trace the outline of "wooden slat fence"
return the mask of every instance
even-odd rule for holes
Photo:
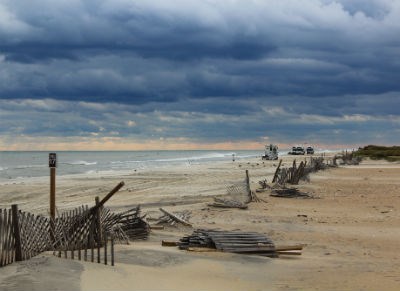
[[[52,251],[60,257],[63,252],[65,259],[70,252],[69,258],[74,259],[76,253],[77,259],[101,263],[101,253],[104,253],[103,258],[105,265],[110,261],[114,266],[114,238],[113,233],[105,230],[102,226],[98,224],[97,215],[101,215],[101,208],[96,211],[91,211],[88,206],[83,206],[62,214],[61,216],[52,221],[47,217],[39,216],[26,212],[19,211],[17,205],[13,205],[12,209],[0,209],[0,267],[10,264],[16,261],[27,260],[45,251]],[[106,247],[110,248],[109,253]]]
[[[50,235],[50,220],[42,216],[36,216],[30,213],[26,212],[19,211],[18,215],[20,238],[21,256],[21,260],[27,260],[45,251],[50,249],[52,243]]]
[[[0,267],[7,265],[15,261],[20,261],[29,259],[44,251],[52,251],[59,256],[63,253],[66,258],[69,251],[73,260],[77,251],[78,260],[82,260],[82,251],[84,260],[88,260],[88,250],[90,250],[90,258],[93,263],[95,256],[95,249],[97,249],[97,262],[100,263],[101,247],[104,251],[104,263],[107,264],[109,255],[111,258],[111,264],[114,265],[114,236],[116,232],[121,237],[128,238],[121,227],[135,228],[138,224],[133,223],[138,219],[139,222],[143,222],[138,216],[139,208],[128,211],[122,215],[115,215],[108,210],[104,210],[104,204],[120,189],[125,185],[123,181],[117,185],[100,201],[99,197],[96,197],[96,205],[90,208],[86,205],[61,214],[57,218],[52,219],[41,216],[36,216],[30,213],[18,211],[18,205],[12,205],[12,209],[0,209]],[[107,247],[110,247],[111,251],[108,254]],[[130,219],[127,217],[134,217],[135,219]]]
[[[15,261],[14,260],[15,255],[14,242],[13,228],[12,221],[12,213],[10,209],[0,209],[0,267],[10,264]]]
[[[129,239],[146,239],[150,231],[149,226],[140,215],[140,206],[121,213],[113,213],[108,209],[101,206],[98,198],[96,206],[90,208],[86,205],[60,214],[53,220],[47,217],[39,216],[26,212],[19,211],[17,205],[13,205],[11,209],[0,209],[0,267],[19,261],[26,260],[44,251],[53,251],[54,255],[66,258],[95,262],[114,265],[114,245],[115,241],[128,243]]]
[[[295,159],[291,168],[281,168],[281,160],[275,172],[272,182],[282,186],[286,186],[286,183],[290,184],[295,185],[299,184],[300,180],[309,180],[309,174],[325,169],[334,165],[327,164],[323,157],[311,157],[309,163],[306,161],[301,161],[298,167]]]
[[[13,205],[12,209],[0,209],[0,267],[10,264],[16,261],[26,260],[48,249],[51,244],[49,229],[49,219],[41,216],[35,216],[32,214],[25,212],[18,211],[17,205]]]
[[[55,229],[54,236],[56,239],[54,243],[54,254],[61,257],[101,263],[103,257],[104,264],[108,264],[108,260],[114,266],[114,237],[113,233],[108,231],[102,221],[106,217],[104,213],[110,210],[104,211],[104,208],[99,208],[94,211],[86,205],[61,214],[55,221]],[[110,252],[107,251],[110,247]]]

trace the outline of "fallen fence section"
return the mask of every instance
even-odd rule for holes
[[[247,199],[245,203],[256,202],[267,202],[262,199],[261,199],[257,196],[255,192],[251,191],[250,185],[250,181],[249,174],[248,170],[246,170],[246,183],[247,195]]]
[[[303,247],[302,245],[282,247],[276,247],[271,239],[262,234],[254,232],[226,231],[198,229],[194,231],[192,235],[184,237],[177,243],[180,249],[191,251],[218,251],[245,254],[251,254],[270,257],[277,257],[281,254],[290,255],[300,255]],[[173,245],[173,243],[169,243],[168,245]]]
[[[192,227],[192,224],[187,220],[190,218],[191,212],[189,211],[185,211],[178,213],[173,213],[162,208],[158,208],[163,214],[163,216],[161,216],[156,224],[168,224],[172,226],[176,225],[177,224],[181,224],[185,226]]]
[[[251,191],[250,184],[249,170],[245,170],[245,178],[244,180],[233,185],[227,186],[227,195],[229,195],[231,203],[227,198],[224,202],[219,198],[215,198],[215,203],[208,206],[218,207],[237,208],[246,209],[245,204],[249,204],[251,202],[267,202],[258,197],[254,191]]]
[[[70,252],[70,258],[75,260],[75,251],[78,259],[79,260],[101,263],[101,253],[103,253],[103,259],[105,265],[111,260],[111,265],[114,265],[114,245],[116,241],[129,244],[129,240],[142,239],[147,239],[150,229],[148,224],[143,220],[144,216],[140,218],[140,206],[121,213],[112,213],[109,209],[102,207],[98,208],[94,212],[85,205],[71,211],[64,213],[55,221],[56,229],[55,237],[57,238],[54,245],[55,252],[60,258],[63,252],[65,258],[69,257],[66,253]]]
[[[269,195],[273,197],[292,198],[314,198],[313,196],[308,193],[302,192],[299,189],[295,188],[283,188],[281,189],[274,189],[270,192],[273,192]]]
[[[219,198],[215,197],[213,203],[208,204],[208,206],[216,207],[221,208],[232,208],[247,209],[248,207],[247,205],[239,201],[231,199],[227,199]]]
[[[108,209],[104,209],[101,216],[102,225],[104,226],[105,231],[109,232],[114,234],[115,238],[122,242],[124,241],[128,243],[129,240],[143,240],[147,239],[150,232],[150,227],[145,220],[145,215],[141,216],[141,211],[140,205],[136,207],[121,213],[113,213]]]

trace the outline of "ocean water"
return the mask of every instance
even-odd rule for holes
[[[206,163],[216,161],[231,161],[234,154],[236,160],[260,156],[264,153],[261,149],[260,151],[65,151],[57,152],[57,175],[84,174],[90,173],[113,172],[132,170],[153,169],[171,166],[189,166],[195,164]],[[44,177],[49,175],[48,158],[49,160],[49,152],[27,151],[0,151],[0,181],[9,181],[13,179],[21,179],[35,177]]]

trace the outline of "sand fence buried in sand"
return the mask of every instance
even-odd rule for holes
[[[17,205],[12,205],[12,209],[0,209],[0,266],[4,266],[12,263],[15,261],[20,261],[29,259],[44,251],[49,250],[49,246],[51,245],[50,230],[50,219],[40,216],[36,216],[26,212],[19,211]]]
[[[209,206],[221,208],[233,208],[246,209],[248,208],[247,204],[254,202],[266,202],[265,200],[261,199],[257,196],[255,192],[251,191],[250,182],[249,171],[245,169],[245,179],[232,185],[227,186],[227,194],[230,198],[214,197],[214,202],[207,205]]]
[[[287,184],[298,185],[301,180],[309,180],[309,175],[318,171],[326,169],[329,167],[334,167],[336,164],[330,165],[329,161],[325,161],[323,157],[310,157],[310,160],[307,164],[307,161],[301,161],[298,167],[295,159],[293,162],[292,167],[286,168],[281,168],[282,160],[280,160],[279,164],[276,169],[272,181],[274,183],[283,187]]]
[[[12,209],[0,209],[0,266],[4,266],[12,263],[15,261],[20,261],[29,259],[44,251],[48,250],[51,243],[50,234],[50,220],[42,216],[38,216],[25,212],[19,211],[17,205],[12,205]]]
[[[77,259],[88,261],[88,257],[93,262],[101,262],[101,249],[104,253],[103,259],[105,264],[108,264],[107,248],[110,248],[109,256],[110,256],[111,265],[114,265],[114,236],[106,231],[101,230],[102,236],[99,235],[99,228],[97,224],[96,215],[90,215],[88,207],[81,207],[64,214],[53,222],[49,218],[20,211],[17,205],[12,205],[12,209],[0,209],[0,268],[14,262],[27,260],[45,251],[51,251],[61,257],[63,252],[65,259],[70,252],[69,258],[75,259],[75,252]],[[54,225],[54,231],[52,231],[52,225]]]
[[[17,205],[12,205],[12,209],[0,209],[0,267],[18,261],[27,260],[45,251],[51,251],[60,257],[68,258],[68,252],[70,253],[69,258],[100,263],[102,252],[104,264],[108,264],[109,259],[114,266],[114,244],[115,240],[128,242],[129,238],[138,239],[146,239],[150,228],[140,215],[140,208],[136,207],[122,213],[114,213],[103,207],[106,201],[123,186],[122,181],[100,201],[96,196],[96,203],[95,207],[82,206],[70,211],[63,213],[53,220],[47,217],[39,216],[26,212],[19,211]]]
[[[104,227],[104,219],[102,213],[103,211],[100,207],[93,211],[86,206],[82,206],[71,211],[64,213],[54,221],[56,226],[54,235],[56,239],[53,244],[54,254],[60,257],[68,258],[68,253],[70,253],[69,258],[100,263],[101,263],[101,254],[103,253],[104,264],[108,264],[108,254],[111,256],[110,260],[112,265],[114,265],[114,244],[115,236]],[[108,249],[110,247],[110,252],[108,253]]]

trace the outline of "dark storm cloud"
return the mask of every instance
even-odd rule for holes
[[[50,97],[62,99],[100,101],[111,100],[128,103],[145,102],[154,100],[173,101],[182,94],[189,97],[230,96],[263,96],[288,95],[323,96],[347,94],[380,93],[400,90],[396,75],[400,73],[399,65],[390,61],[399,54],[389,48],[396,48],[396,34],[399,30],[392,18],[398,15],[398,4],[388,1],[321,2],[315,1],[233,1],[222,4],[210,1],[74,1],[68,4],[57,2],[33,1],[27,6],[10,1],[2,7],[5,20],[0,35],[0,51],[11,72],[26,64],[28,77],[24,78],[24,74],[17,71],[13,79],[18,88],[0,91],[1,97],[14,96],[37,98]],[[177,71],[181,74],[180,86],[170,86],[177,81],[168,77],[169,72],[173,78]],[[166,71],[165,75],[160,78],[153,71]],[[140,85],[132,81],[136,76],[142,78]],[[39,64],[33,72],[28,64]],[[374,18],[372,11],[376,11],[381,17]],[[34,81],[43,76],[39,86]],[[10,32],[7,28],[7,24],[12,28]]]
[[[218,140],[223,136],[233,140],[261,138],[265,133],[274,138],[296,139],[307,134],[310,138],[327,130],[338,134],[370,128],[376,130],[370,136],[377,135],[380,126],[394,130],[398,127],[400,77],[400,2],[392,0],[325,0],[237,1],[165,0],[152,1],[118,0],[56,1],[36,0],[25,3],[8,0],[0,2],[0,99],[3,99],[0,130],[4,133],[14,132],[29,135],[112,135],[144,137],[147,131],[167,137],[205,138]],[[71,123],[46,122],[57,114]],[[16,119],[15,107],[24,111],[24,118]],[[119,111],[116,116],[109,112],[110,108]],[[43,101],[54,104],[46,108]],[[29,120],[37,121],[29,125]]]

